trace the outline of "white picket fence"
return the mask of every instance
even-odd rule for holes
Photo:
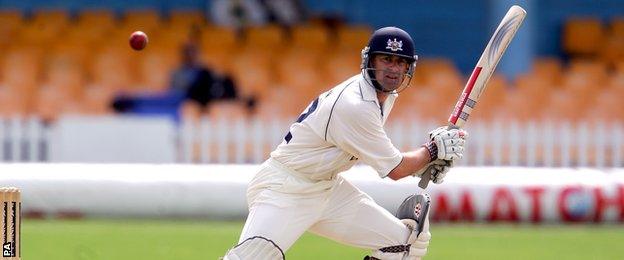
[[[574,124],[566,123],[512,123],[492,122],[484,123],[474,122],[466,127],[470,134],[465,158],[459,161],[459,165],[472,166],[486,166],[491,165],[504,166],[581,167],[624,167],[624,127],[622,123],[601,123],[594,125],[583,123]],[[250,121],[220,121],[212,122],[207,119],[196,125],[182,125],[181,132],[182,162],[221,163],[258,163],[263,161],[267,156],[283,139],[291,122],[276,121],[266,122],[256,120]],[[386,127],[389,136],[397,147],[403,151],[417,147],[426,141],[426,133],[437,126],[433,123],[393,122]]]
[[[37,118],[33,117],[24,118],[16,117],[10,118],[0,118],[0,162],[37,162],[46,161],[48,157],[48,150],[49,128],[44,126],[43,122]]]
[[[605,122],[596,124],[580,123],[513,123],[491,122],[486,123],[472,122],[466,127],[470,134],[465,153],[465,158],[459,161],[460,166],[490,166],[583,167],[624,167],[624,126],[622,122]],[[262,121],[257,119],[245,120],[224,120],[212,121],[205,119],[198,123],[183,123],[177,126],[177,135],[172,137],[171,145],[161,149],[173,149],[177,157],[176,161],[182,163],[211,163],[228,164],[259,163],[265,160],[270,152],[283,140],[291,121],[277,120]],[[0,161],[9,162],[21,162],[48,161],[50,157],[55,158],[50,153],[56,135],[49,134],[55,125],[46,126],[37,118],[10,118],[0,120]],[[436,126],[431,122],[426,123],[408,122],[392,122],[387,127],[387,133],[400,150],[413,149],[426,141],[426,133]],[[120,142],[121,147],[125,142]]]

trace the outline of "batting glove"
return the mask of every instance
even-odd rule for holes
[[[463,154],[465,141],[468,135],[467,132],[461,129],[447,129],[447,127],[440,127],[435,129],[429,133],[430,140],[435,143],[437,150],[437,158],[431,158],[432,160],[436,159],[449,160],[453,160],[458,159],[463,157]]]
[[[431,174],[431,181],[437,184],[442,183],[444,178],[446,174],[450,169],[453,165],[453,161],[448,161],[437,159],[426,165],[417,172],[412,175],[420,178],[428,169]]]

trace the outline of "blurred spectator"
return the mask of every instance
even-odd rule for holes
[[[203,65],[198,61],[199,51],[195,44],[190,43],[185,45],[181,51],[181,66],[172,73],[171,90],[178,93],[182,93],[184,100],[182,106],[182,113],[184,114],[188,111],[196,111],[188,113],[201,114],[210,102],[216,100],[234,100],[238,98],[237,89],[231,76],[223,72],[211,70]]]
[[[184,94],[186,100],[192,101],[202,106],[206,106],[211,100],[222,99],[235,99],[238,95],[232,79],[229,75],[222,73],[217,73],[200,64],[198,60],[198,50],[195,44],[186,44],[181,51],[181,65],[172,75],[171,86],[171,90]]]
[[[268,16],[269,21],[277,23],[281,25],[287,26],[291,26],[301,22],[305,20],[305,10],[301,2],[297,0],[261,0],[267,10]]]
[[[181,105],[181,112],[183,116],[199,117],[204,111],[210,102],[216,100],[237,100],[237,91],[233,80],[229,75],[222,73],[217,73],[202,65],[198,60],[198,47],[193,43],[184,44],[181,50],[181,65],[171,74],[171,85],[169,91],[164,94],[152,94],[134,96],[120,95],[114,101],[113,106],[116,111],[121,112],[131,112],[151,114],[172,114],[178,117],[178,109]]]
[[[249,26],[263,25],[267,23],[268,19],[268,15],[266,9],[259,0],[213,0],[211,4],[210,10],[213,21],[216,25],[239,29]]]
[[[215,24],[222,26],[239,29],[251,26],[257,26],[264,25],[269,22],[273,22],[285,26],[290,26],[302,22],[305,18],[305,11],[300,1],[296,0],[213,0],[211,7],[211,16]]]

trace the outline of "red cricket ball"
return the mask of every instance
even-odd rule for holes
[[[147,46],[148,41],[148,37],[147,36],[144,32],[140,31],[136,31],[131,34],[131,35],[129,39],[130,46],[135,50],[139,51],[143,49]]]

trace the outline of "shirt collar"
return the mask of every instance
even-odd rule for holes
[[[359,83],[360,91],[363,100],[368,101],[374,102],[378,104],[379,104],[376,91],[369,81],[368,76],[364,75]],[[393,92],[391,92],[388,98],[392,98],[393,99],[397,97],[399,93]]]

